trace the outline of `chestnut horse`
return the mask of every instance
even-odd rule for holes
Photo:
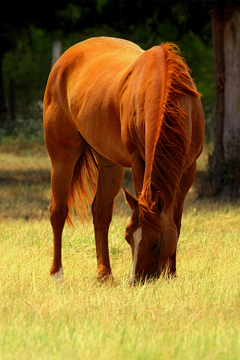
[[[66,219],[70,224],[72,204],[80,218],[87,217],[87,205],[92,202],[92,211],[96,243],[98,278],[107,278],[111,273],[108,245],[108,231],[112,216],[114,200],[121,187],[125,167],[132,168],[132,175],[136,194],[136,198],[124,190],[127,202],[133,211],[130,223],[126,229],[126,239],[132,250],[132,284],[138,279],[158,276],[163,272],[174,276],[176,272],[176,250],[180,230],[184,199],[195,178],[196,168],[196,160],[202,151],[204,136],[204,117],[199,94],[190,75],[185,61],[179,56],[178,49],[175,45],[168,43],[144,51],[132,42],[114,38],[100,37],[89,39],[75,45],[65,52],[52,69],[47,84],[44,101],[44,125],[46,146],[50,156],[52,165],[51,171],[52,197],[50,209],[50,216],[54,237],[54,251],[53,262],[50,273],[53,279],[61,279],[63,275],[61,255],[62,232]]]

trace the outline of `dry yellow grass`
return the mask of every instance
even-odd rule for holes
[[[38,217],[31,217],[27,211],[29,221],[25,221],[25,212],[12,219],[10,209],[6,216],[1,218],[0,227],[1,240],[0,245],[1,262],[0,271],[0,356],[0,360],[73,359],[100,360],[105,359],[192,360],[210,359],[223,360],[238,360],[240,356],[240,222],[240,216],[237,205],[220,205],[207,202],[194,202],[189,198],[184,215],[182,232],[178,249],[178,279],[171,280],[160,279],[156,282],[134,287],[129,286],[131,262],[130,249],[124,238],[124,230],[130,216],[124,205],[120,206],[120,210],[114,218],[110,231],[110,253],[115,283],[98,284],[96,280],[96,262],[93,229],[91,224],[87,224],[83,228],[79,222],[75,228],[66,228],[64,232],[63,251],[63,261],[65,272],[65,279],[62,285],[52,284],[49,277],[49,269],[52,258],[52,234],[47,214],[40,222]],[[37,211],[38,203],[34,203],[32,212]],[[29,209],[31,195],[26,201]],[[4,155],[0,163],[4,166]]]

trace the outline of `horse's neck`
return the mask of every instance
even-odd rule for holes
[[[172,204],[175,198],[183,172],[189,159],[192,129],[191,119],[192,99],[199,96],[184,61],[179,56],[171,44],[167,44],[160,47],[155,47],[144,53],[137,59],[128,75],[126,85],[123,94],[121,108],[126,109],[122,123],[124,131],[128,134],[128,142],[132,148],[137,147],[138,150],[145,149],[141,153],[145,166],[143,185],[140,198],[146,206],[151,204],[154,200],[156,195],[162,197],[164,205],[167,209]]]
[[[150,177],[152,170],[152,164],[156,145],[160,132],[162,112],[165,94],[166,80],[166,64],[164,54],[160,47],[154,47],[148,51],[144,52],[123,74],[117,86],[117,94],[119,113],[121,124],[122,133],[128,134],[127,143],[128,149],[131,153],[138,152],[137,156],[141,157],[145,166],[144,173],[142,170],[143,177],[140,181],[143,187]],[[132,166],[134,169],[135,163],[139,166],[139,161],[133,161]]]
[[[144,75],[143,82],[145,86],[145,90],[141,97],[143,97],[142,101],[144,108],[144,115],[142,121],[144,122],[145,136],[145,141],[144,145],[145,153],[145,169],[143,183],[143,190],[151,180],[156,149],[161,130],[163,107],[165,98],[166,78],[166,64],[164,56],[160,47],[157,47],[149,57],[148,61],[149,61]]]

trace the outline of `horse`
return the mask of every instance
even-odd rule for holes
[[[204,116],[200,97],[185,60],[181,57],[177,46],[171,43],[164,43],[144,51],[138,45],[126,40],[108,37],[95,37],[76,44],[67,50],[56,63],[50,72],[44,97],[43,120],[46,146],[51,160],[51,175],[52,195],[50,207],[50,220],[53,231],[54,254],[50,274],[54,280],[63,280],[63,271],[61,254],[62,234],[65,222],[72,224],[72,207],[81,219],[87,218],[88,207],[91,205],[95,235],[98,279],[104,280],[112,277],[108,245],[108,233],[113,211],[114,200],[121,187],[124,175],[124,168],[131,168],[136,195],[134,196],[123,188],[126,200],[132,210],[131,220],[126,229],[126,240],[130,245],[132,253],[131,284],[141,279],[145,280],[165,274],[169,276],[176,276],[176,252],[181,226],[184,199],[194,180],[196,172],[196,161],[203,149],[204,133]]]

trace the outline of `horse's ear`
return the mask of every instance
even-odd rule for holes
[[[126,201],[132,210],[137,207],[138,203],[137,199],[136,199],[123,187],[122,186],[123,191]]]

